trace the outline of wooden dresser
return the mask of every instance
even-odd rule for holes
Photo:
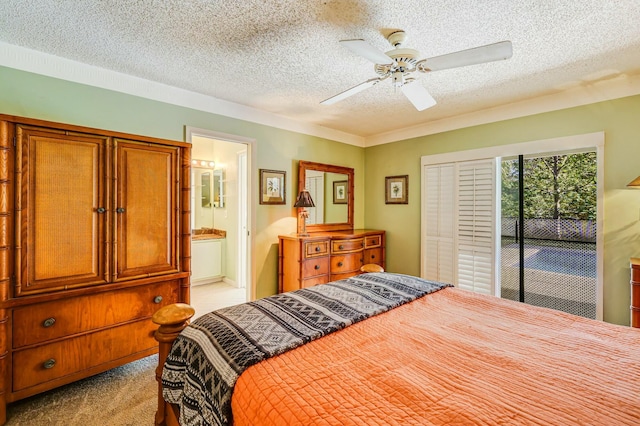
[[[385,264],[385,231],[360,229],[355,230],[324,232],[317,232],[305,237],[294,235],[279,236],[279,292],[285,292],[346,278],[359,274],[362,265],[370,263],[378,264],[384,268]]]
[[[157,352],[157,343],[153,337],[155,328],[150,319],[155,311],[168,304],[189,301],[190,249],[189,209],[190,173],[190,144],[9,116],[0,116],[0,425],[6,421],[6,404],[106,370]]]
[[[631,265],[631,278],[630,282],[631,290],[630,323],[631,327],[640,328],[640,258],[631,258],[630,267]]]

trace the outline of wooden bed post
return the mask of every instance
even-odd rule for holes
[[[155,418],[155,424],[161,426],[178,425],[178,414],[174,406],[164,401],[162,390],[162,373],[164,364],[171,349],[173,343],[182,330],[187,326],[191,317],[195,314],[195,310],[190,305],[182,303],[178,303],[165,306],[157,311],[152,317],[152,321],[160,326],[154,335],[155,339],[159,342],[159,361],[156,370],[156,379],[158,383],[158,407]]]

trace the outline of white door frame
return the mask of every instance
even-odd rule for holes
[[[256,206],[252,202],[252,194],[257,194],[257,180],[252,175],[252,165],[257,163],[257,142],[255,139],[242,136],[224,133],[211,130],[185,126],[185,136],[186,142],[191,143],[194,136],[204,137],[228,142],[244,144],[247,150],[246,184],[245,204],[248,208],[247,222],[246,227],[248,231],[248,242],[246,255],[243,260],[247,263],[244,266],[249,282],[246,288],[246,299],[250,301],[256,299],[256,269],[254,264],[251,260],[255,247]]]
[[[604,151],[605,136],[604,132],[592,133],[525,142],[431,155],[421,157],[421,180],[423,184],[421,190],[421,276],[425,276],[426,266],[424,260],[426,253],[426,202],[426,166],[445,163],[450,163],[500,157],[512,157],[520,155],[530,155],[561,151],[566,154],[572,150],[581,151],[588,149],[595,149],[597,157],[597,218],[596,223],[597,271],[596,302],[596,319],[603,320],[604,240],[603,226],[604,222]],[[496,263],[500,258],[499,253],[496,254]]]
[[[249,263],[250,251],[248,251],[250,234],[248,227],[248,221],[249,211],[247,194],[248,190],[247,174],[248,164],[247,151],[245,150],[237,153],[238,179],[238,197],[239,201],[238,210],[238,234],[237,257],[237,264],[236,281],[239,287],[247,287],[248,275],[247,266]]]

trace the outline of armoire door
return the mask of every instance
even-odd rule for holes
[[[169,273],[178,272],[178,229],[177,225],[178,175],[179,159],[178,148],[115,139],[115,173],[116,179],[113,211],[115,212],[115,237],[114,276],[112,281],[117,281]]]
[[[47,291],[105,283],[108,279],[105,243],[108,231],[107,190],[108,181],[104,173],[106,149],[108,138],[25,126],[17,126],[17,150],[16,181],[17,185],[16,215],[20,230],[16,235],[16,246],[20,254],[17,259],[15,296]]]

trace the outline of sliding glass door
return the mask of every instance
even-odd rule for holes
[[[596,152],[574,152],[511,158],[503,158],[501,164],[501,228],[500,285],[502,297],[534,305],[552,308],[590,318],[596,318],[597,283],[596,226],[597,199],[596,182]]]

